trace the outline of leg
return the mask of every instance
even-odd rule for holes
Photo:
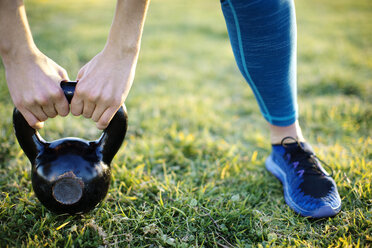
[[[279,144],[284,137],[289,136],[295,137],[301,141],[304,141],[299,125],[295,122],[297,118],[296,85],[296,27],[294,6],[291,1],[234,1],[224,0],[222,4],[225,16],[228,26],[229,34],[235,56],[240,70],[251,87],[258,101],[262,114],[269,123],[269,127],[271,132],[271,142],[274,144]]]
[[[277,126],[288,126],[294,123],[297,117],[296,80],[296,27],[294,9],[291,1],[266,0],[222,0],[222,7],[226,21],[229,35],[235,57],[239,68],[248,83],[251,87],[255,95],[263,115],[270,124]]]
[[[302,134],[301,128],[300,127],[298,121],[294,121],[296,122],[288,126],[284,126],[284,127],[271,124],[269,124],[270,133],[271,141],[272,144],[280,144],[282,140],[286,137],[294,137],[298,140],[302,142],[306,141],[305,140]],[[286,139],[285,142],[289,142]]]
[[[284,188],[285,198],[288,205],[297,212],[305,216],[318,217],[325,217],[337,214],[340,209],[341,204],[335,183],[322,167],[309,145],[305,143],[297,119],[298,114],[296,88],[296,25],[294,4],[293,0],[221,0],[222,9],[224,14],[232,47],[239,69],[252,89],[264,118],[268,121],[271,133],[271,141],[273,145],[273,151],[266,163],[268,170],[282,181]]]

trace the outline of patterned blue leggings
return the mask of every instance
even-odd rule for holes
[[[293,124],[297,118],[297,94],[296,71],[296,20],[293,0],[221,0],[221,4],[235,58],[239,68],[244,77],[252,89],[263,115],[268,122],[274,125],[281,126],[287,126]]]

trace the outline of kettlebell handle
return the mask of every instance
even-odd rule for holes
[[[113,158],[119,149],[126,135],[128,117],[124,103],[116,113],[106,129],[103,132],[100,138],[95,141],[102,149],[102,161],[109,166]],[[49,143],[44,140],[37,131],[29,125],[21,113],[17,108],[14,108],[13,115],[13,124],[17,140],[32,164],[35,164],[35,160],[39,152],[43,150]],[[62,81],[60,85],[69,103],[70,103],[74,93],[77,82],[72,82]]]
[[[64,93],[69,104],[71,104],[72,96],[73,98],[74,93],[77,83],[77,81],[62,81],[60,84],[61,87]]]

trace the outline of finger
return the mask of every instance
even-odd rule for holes
[[[84,102],[75,95],[74,95],[71,101],[71,112],[74,116],[78,116],[82,114],[83,112],[84,106]]]
[[[85,81],[79,81],[79,82],[76,87],[75,90],[73,97],[71,101],[71,113],[76,116],[82,115],[84,110],[84,105],[88,103],[88,102],[86,99],[86,94],[84,91],[84,86]]]
[[[42,106],[42,109],[43,111],[48,117],[53,118],[57,115],[57,112],[53,104],[50,104],[46,106]]]
[[[86,118],[91,118],[96,106],[94,103],[86,101],[84,104],[83,111],[83,116]]]
[[[117,110],[116,108],[111,108],[113,107],[106,109],[104,113],[101,116],[99,120],[96,125],[97,128],[102,130],[106,128],[109,124],[110,122]]]
[[[39,121],[43,122],[44,121],[48,119],[48,118],[47,114],[43,111],[41,106],[35,105],[33,107],[28,109],[28,111],[30,111],[38,120]]]
[[[29,111],[25,109],[24,110],[20,110],[20,111],[29,125],[33,128],[35,129],[39,129],[43,128],[44,124],[44,122],[40,122],[37,118],[36,116],[35,116]]]
[[[77,79],[78,82],[84,75],[84,70],[85,72],[84,68],[83,66],[83,68],[79,70],[78,74],[76,79]]]
[[[70,81],[68,74],[66,70],[62,68],[61,67],[59,71],[58,72],[58,73],[61,78],[60,82],[61,81]]]
[[[58,115],[63,116],[67,116],[69,112],[69,104],[62,90],[59,87],[57,95],[55,96],[54,105],[55,106],[53,106]]]
[[[107,107],[101,104],[100,105],[96,105],[96,107],[93,113],[91,118],[94,122],[98,122],[102,115],[105,111],[107,108]]]

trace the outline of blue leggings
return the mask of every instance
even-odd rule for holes
[[[263,115],[268,122],[274,125],[281,126],[287,126],[292,124],[296,121],[298,113],[297,108],[296,65],[296,25],[294,4],[293,0],[221,0],[221,4],[235,58],[239,68],[244,77],[252,89]]]

